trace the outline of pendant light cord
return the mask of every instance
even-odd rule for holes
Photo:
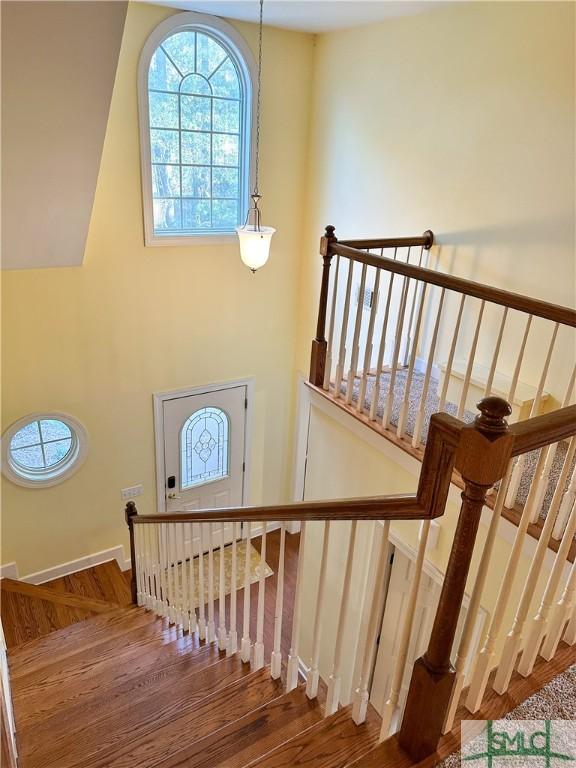
[[[258,70],[257,93],[257,107],[256,130],[256,151],[255,174],[255,185],[254,194],[259,196],[259,159],[260,137],[261,103],[261,89],[262,67],[262,51],[263,29],[263,10],[264,0],[260,0],[259,35]]]

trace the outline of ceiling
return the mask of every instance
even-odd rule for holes
[[[264,6],[264,22],[268,25],[309,32],[318,33],[375,23],[388,18],[416,14],[442,3],[429,0],[266,0]],[[243,21],[257,22],[259,17],[259,0],[138,0],[190,11],[195,11]]]

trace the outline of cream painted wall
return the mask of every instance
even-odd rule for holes
[[[286,501],[291,458],[293,366],[302,221],[301,191],[304,185],[313,43],[312,36],[270,28],[266,30],[261,173],[265,219],[278,228],[268,266],[254,277],[241,263],[236,243],[223,247],[143,247],[136,81],[138,57],[148,34],[172,11],[147,4],[130,4],[126,23],[84,263],[82,268],[6,272],[3,281],[3,426],[28,413],[47,409],[71,413],[83,422],[90,436],[90,452],[83,469],[63,484],[44,490],[22,489],[2,478],[3,563],[16,560],[22,575],[127,542],[119,489],[143,482],[145,495],[136,501],[144,513],[154,511],[155,487],[152,393],[181,387],[255,376],[256,385],[251,494],[252,503]],[[235,24],[254,51],[257,43],[257,26],[244,23]]]
[[[420,464],[334,406],[325,406],[313,398],[310,413],[309,441],[306,462],[305,498],[310,500],[414,492],[417,486]],[[345,626],[344,637],[342,700],[347,701],[349,695],[358,682],[353,673],[364,644],[365,628],[361,618],[369,612],[370,579],[375,567],[372,550],[376,523],[359,523],[359,533],[354,559],[350,616]],[[349,532],[349,522],[338,522],[331,525],[327,588],[321,647],[321,675],[326,681],[330,673],[336,636]],[[314,616],[323,536],[323,523],[311,523],[307,527],[304,555],[303,583],[307,586],[302,592],[303,616]],[[448,561],[459,511],[459,491],[453,487],[444,516],[440,520],[440,530],[437,546],[427,551],[426,558],[431,567],[444,572]],[[509,630],[531,560],[534,542],[530,541],[521,558],[510,601],[504,620],[504,627]],[[515,528],[503,520],[494,546],[492,564],[502,564],[508,561]],[[481,605],[490,615],[495,605],[503,573],[502,567],[490,567]],[[391,533],[413,551],[418,547],[419,522],[399,521],[391,524]],[[486,509],[480,527],[466,591],[471,592],[487,533],[491,513]],[[312,647],[312,621],[302,624],[300,655],[305,664],[309,664]],[[530,616],[535,614],[549,572],[552,555],[550,551],[533,597]],[[497,655],[502,648],[503,636],[496,648]]]
[[[576,298],[574,241],[575,225],[574,148],[575,122],[575,4],[567,2],[453,2],[412,16],[319,36],[315,56],[314,110],[309,154],[308,215],[301,281],[302,306],[298,353],[298,367],[307,371],[310,341],[314,334],[321,264],[317,243],[326,223],[335,224],[339,237],[417,234],[429,227],[435,231],[438,245],[431,262],[455,274],[572,307]],[[575,351],[573,332],[561,332],[548,383],[558,400],[564,390]],[[551,329],[537,320],[532,330],[521,378],[536,385]],[[522,326],[519,318],[509,318],[510,331],[498,366],[503,374],[513,371]],[[490,361],[500,310],[486,314],[477,360]],[[450,316],[442,329],[439,362],[447,358],[446,346],[453,324]],[[461,353],[469,346],[477,304],[463,331]]]

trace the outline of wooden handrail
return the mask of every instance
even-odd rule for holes
[[[434,233],[430,230],[426,230],[421,236],[411,237],[387,238],[376,238],[364,239],[342,240],[339,243],[357,249],[384,248],[392,248],[413,247],[422,246],[428,251],[434,243]]]
[[[402,494],[360,498],[302,502],[280,505],[209,509],[169,514],[138,515],[134,502],[128,502],[125,513],[131,536],[131,549],[133,553],[133,524],[159,523],[212,522],[218,521],[232,522],[339,520],[412,520],[433,519],[443,515],[461,429],[464,425],[452,416],[443,413],[433,415],[430,423],[429,438],[425,451],[418,488],[416,494]]]
[[[329,244],[329,254],[339,255],[361,263],[376,267],[392,273],[398,274],[483,300],[572,327],[576,327],[576,311],[572,309],[472,281],[411,264],[394,260],[387,257],[362,251],[333,239]]]
[[[510,430],[514,437],[513,456],[517,456],[572,437],[576,432],[576,405],[571,405],[546,414],[528,419],[511,425]]]
[[[408,494],[308,502],[300,502],[284,505],[258,506],[248,506],[233,508],[205,509],[171,514],[137,515],[132,519],[135,524],[157,523],[212,522],[220,521],[227,522],[290,521],[334,520],[421,520],[428,516],[423,506],[418,502],[416,494]]]

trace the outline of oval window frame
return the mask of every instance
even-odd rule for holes
[[[51,487],[64,482],[78,471],[85,462],[88,451],[88,434],[83,424],[74,417],[68,414],[60,412],[35,412],[22,417],[14,422],[3,432],[1,440],[2,474],[13,483],[22,487],[35,489]],[[10,446],[13,437],[24,427],[33,422],[43,420],[58,420],[65,424],[71,431],[73,439],[73,447],[68,455],[52,469],[42,470],[29,474],[15,466],[17,464],[11,455]]]

